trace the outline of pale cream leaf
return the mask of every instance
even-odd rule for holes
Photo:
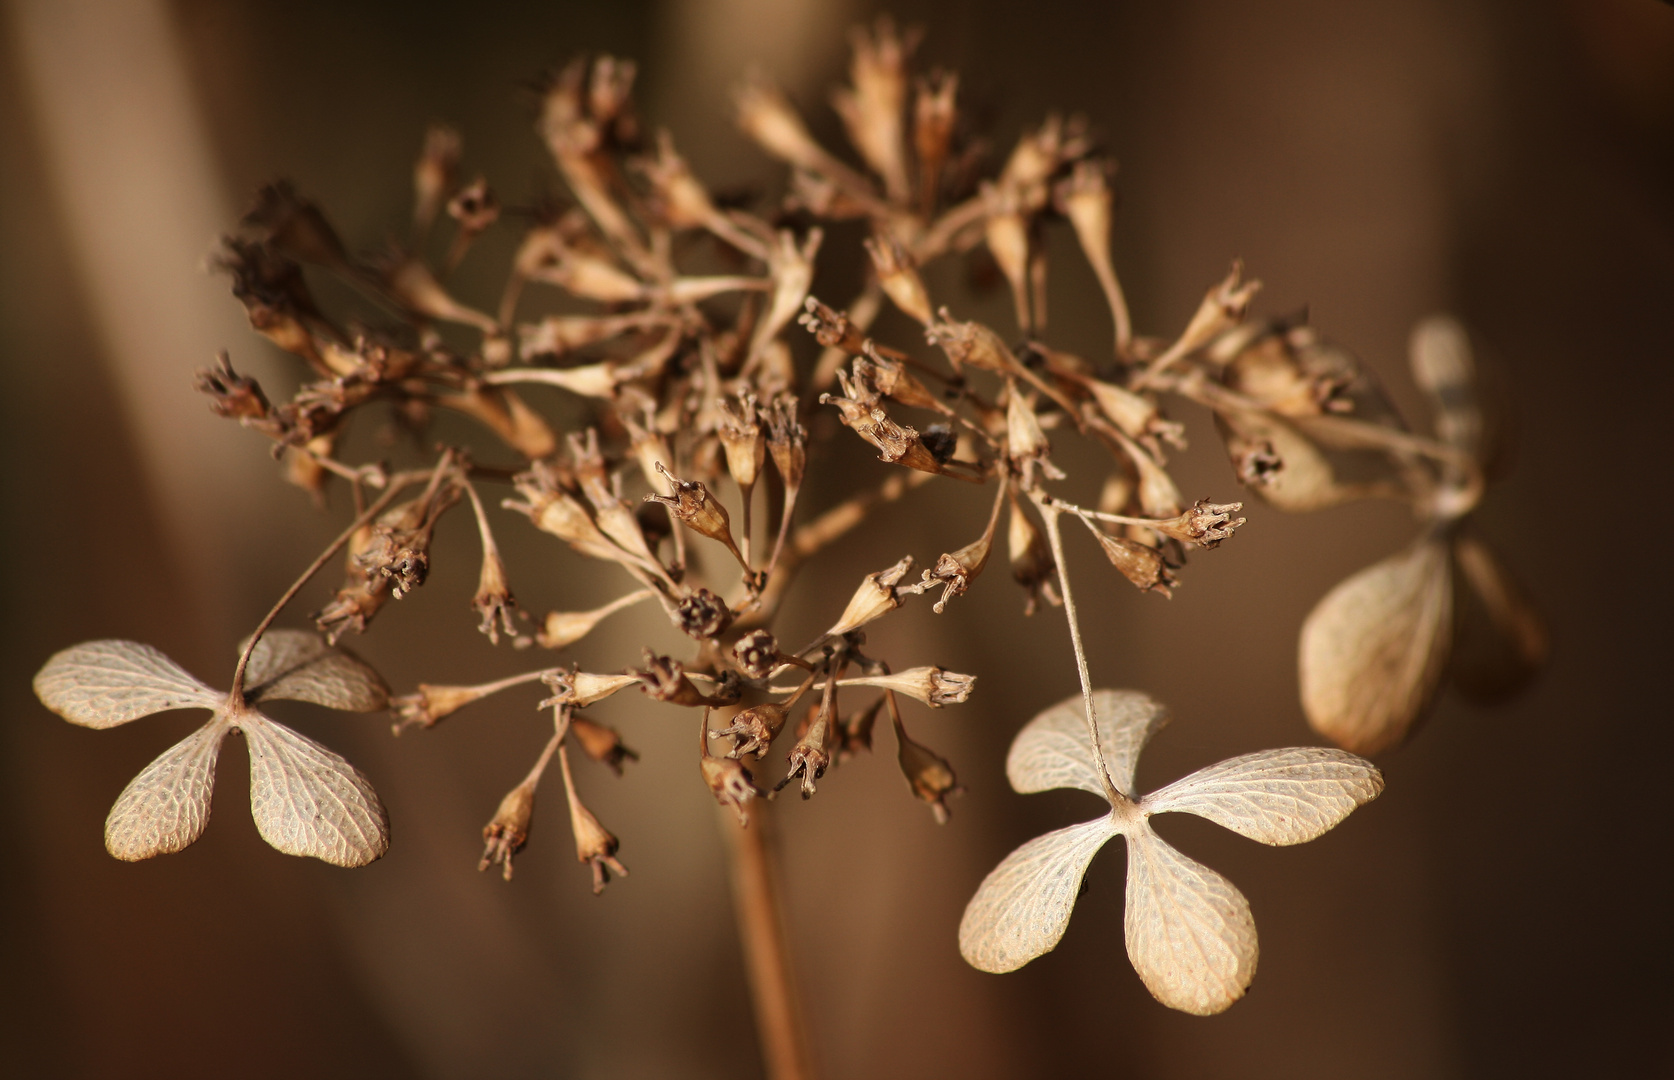
[[[93,728],[110,728],[150,714],[176,709],[195,708],[217,709],[224,696],[203,684],[160,651],[146,644],[123,640],[100,640],[80,644],[53,655],[34,677],[33,688],[43,704],[70,722]]]
[[[344,867],[364,866],[382,856],[389,846],[388,816],[367,778],[342,757],[288,728],[258,714],[249,713],[237,719],[248,740],[251,769],[251,809],[259,832],[270,845],[287,854],[310,856]]]
[[[1226,878],[1183,855],[1162,840],[1142,823],[1128,832],[1128,867],[1125,933],[1130,960],[1147,988],[1163,1005],[1197,1015],[1210,1015],[1225,1010],[1244,994],[1255,974],[1258,951],[1256,931],[1247,900]]]
[[[219,714],[150,763],[121,793],[106,819],[105,840],[108,852],[120,860],[136,861],[184,849],[200,837],[208,823],[219,750],[230,727]]]
[[[387,707],[388,687],[374,669],[354,655],[328,644],[322,637],[310,631],[290,629],[269,630],[256,645],[246,669],[246,699],[252,702],[280,699],[301,700],[344,711],[371,712]]]
[[[1251,839],[1275,846],[1307,842],[1327,832],[1357,807],[1377,797],[1383,789],[1383,775],[1368,761],[1338,749],[1299,747],[1258,752],[1229,759],[1193,773],[1144,798],[1142,808],[1146,813],[1183,812],[1198,815]]]
[[[994,973],[1010,972],[1053,949],[1064,934],[1085,873],[1094,854],[1119,831],[1108,817],[1047,833],[1028,842],[1007,856],[983,881],[965,910],[959,929],[960,951],[968,963],[981,970]]]

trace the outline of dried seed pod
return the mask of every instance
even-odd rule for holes
[[[542,680],[553,690],[553,696],[540,704],[542,708],[565,705],[575,708],[582,708],[610,696],[631,685],[640,682],[640,676],[634,673],[614,674],[598,674],[575,671],[566,672],[560,671],[543,676]]]
[[[671,496],[647,494],[644,500],[662,504],[684,523],[700,534],[724,544],[739,562],[748,570],[747,564],[731,534],[729,517],[725,508],[709,491],[701,481],[687,481],[674,476],[660,461],[656,465],[675,493]]]
[[[826,633],[825,637],[834,638],[844,635],[869,623],[900,606],[902,601],[896,588],[910,570],[913,563],[912,556],[908,555],[889,568],[866,576],[852,597],[839,620]]]
[[[933,319],[932,309],[927,292],[913,259],[892,235],[882,235],[866,239],[865,245],[882,288],[896,306],[907,315],[922,324],[928,325]]]
[[[420,683],[415,693],[390,698],[389,709],[396,721],[392,726],[395,735],[410,727],[431,728],[442,719],[463,707],[493,692],[492,684],[471,686],[449,686]]]
[[[1008,536],[1009,558],[1013,577],[1027,592],[1025,615],[1032,615],[1039,599],[1043,598],[1054,607],[1062,603],[1053,586],[1057,567],[1048,542],[1013,495],[1011,502]]]
[[[780,649],[776,638],[770,632],[759,628],[739,639],[733,646],[733,656],[741,671],[751,679],[766,679],[780,663]]]
[[[852,87],[834,89],[831,102],[843,121],[851,142],[872,169],[884,179],[886,193],[893,202],[904,202],[909,196],[905,143],[902,124],[906,95],[905,58],[916,46],[916,35],[908,33],[904,41],[887,17],[879,17],[873,37],[862,27],[855,27],[850,34],[852,53],[850,72]]]
[[[443,204],[454,190],[458,181],[458,167],[462,151],[462,141],[457,130],[445,124],[432,124],[426,131],[421,153],[414,166],[414,234],[421,237],[428,232]]]
[[[761,427],[754,395],[747,389],[740,393],[736,401],[723,401],[721,407],[721,421],[716,429],[725,453],[729,472],[747,499],[766,460],[768,444]]]
[[[985,211],[985,243],[1011,288],[1018,325],[1028,332],[1033,326],[1029,304],[1028,277],[1030,248],[1027,223],[1016,189],[984,183],[981,190]]]
[[[1242,509],[1242,503],[1216,504],[1200,500],[1176,518],[1151,526],[1155,531],[1184,543],[1190,543],[1206,549],[1215,547],[1232,536],[1234,531],[1245,523],[1245,518],[1231,519],[1230,515]]]
[[[639,761],[639,755],[623,743],[620,734],[615,729],[599,724],[580,716],[571,716],[569,730],[583,750],[590,758],[608,767],[618,776],[622,776],[624,760]]]
[[[676,611],[681,630],[693,638],[704,640],[716,637],[732,623],[734,615],[722,598],[706,588],[701,588],[679,600]]]
[[[1312,728],[1344,748],[1363,755],[1381,752],[1400,743],[1423,713],[1437,687],[1450,650],[1452,619],[1452,586],[1448,545],[1439,538],[1428,538],[1342,581],[1315,606],[1302,627],[1299,660],[1302,704]]]
[[[762,757],[783,728],[788,716],[788,703],[767,703],[739,711],[731,717],[727,727],[710,731],[709,737],[713,739],[731,737],[734,742],[726,757],[736,759],[747,756]]]
[[[1108,181],[1108,174],[1115,166],[1110,162],[1083,161],[1078,163],[1068,179],[1057,187],[1056,200],[1058,208],[1071,221],[1079,244],[1101,285],[1113,314],[1116,352],[1119,357],[1126,353],[1131,335],[1129,311],[1111,260],[1110,243],[1113,198]]]
[[[597,609],[581,612],[550,612],[542,621],[541,628],[536,632],[535,639],[542,647],[555,650],[564,648],[586,636],[603,618],[654,595],[651,590],[641,590],[626,595]]]
[[[1171,599],[1172,589],[1177,583],[1168,564],[1156,548],[1125,538],[1112,536],[1094,529],[1094,534],[1112,564],[1141,591],[1155,591]]]
[[[516,786],[504,796],[493,818],[483,829],[484,850],[478,866],[479,872],[488,869],[490,865],[502,865],[504,880],[509,881],[513,878],[513,856],[525,846],[531,826],[537,781],[532,778]]]
[[[1225,409],[1216,411],[1217,423],[1240,482],[1276,508],[1292,512],[1305,512],[1337,504],[1352,496],[1354,492],[1339,484],[1329,461],[1318,447],[1291,424],[1275,416],[1251,411]]]
[[[873,686],[904,694],[935,708],[967,701],[974,687],[975,677],[947,671],[936,666],[923,666],[892,674],[859,677],[845,680],[843,685],[856,685]]]
[[[950,763],[935,752],[909,738],[897,715],[894,724],[898,745],[898,763],[914,796],[927,804],[938,824],[946,824],[950,816],[946,802],[947,798],[962,791]]]
[[[920,210],[927,215],[936,205],[942,169],[950,146],[956,117],[957,75],[945,72],[932,72],[930,76],[917,82],[914,109],[914,147],[918,158],[920,189],[919,196]]]
[[[570,768],[566,748],[560,746],[558,752],[567,798],[578,861],[591,867],[593,875],[593,894],[602,894],[612,872],[625,877],[629,871],[614,857],[620,843],[615,836],[605,829],[579,798]]]

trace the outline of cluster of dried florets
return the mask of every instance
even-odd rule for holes
[[[1409,433],[1353,357],[1291,321],[1245,321],[1257,285],[1234,266],[1175,338],[1136,336],[1110,253],[1113,171],[1080,122],[1048,118],[986,179],[958,116],[956,77],[908,75],[912,46],[886,23],[856,35],[852,80],[834,99],[862,168],[821,147],[782,93],[756,78],[736,98],[741,129],[792,170],[787,196],[753,211],[722,207],[693,175],[666,132],[644,141],[630,95],[634,66],[608,58],[576,61],[544,84],[537,126],[569,194],[516,214],[524,231],[492,311],[454,297],[447,278],[503,213],[485,179],[463,182],[459,136],[432,129],[417,162],[411,238],[373,257],[355,257],[319,208],[282,183],[266,189],[219,257],[254,327],[307,365],[315,377],[281,405],[222,358],[198,378],[214,409],[271,438],[295,482],[319,496],[333,477],[350,484],[360,513],[257,630],[225,702],[140,645],[94,643],[54,657],[36,683],[45,702],[73,720],[103,726],[162,708],[202,705],[216,718],[136,779],[111,814],[111,852],[130,859],[179,849],[201,831],[220,737],[237,728],[309,798],[334,839],[309,838],[256,807],[263,834],[283,849],[352,864],[378,857],[386,841],[376,797],[353,767],[253,712],[264,697],[296,696],[341,708],[384,707],[382,683],[334,645],[427,578],[437,520],[467,502],[480,529],[482,562],[473,610],[489,640],[563,651],[620,609],[654,599],[689,649],[684,660],[647,646],[641,666],[600,673],[555,663],[482,685],[428,685],[388,701],[397,728],[428,728],[461,707],[514,686],[544,682],[556,728],[541,755],[485,828],[482,867],[511,864],[527,837],[541,775],[558,758],[579,856],[603,889],[619,845],[578,798],[569,747],[617,771],[635,754],[584,710],[630,687],[700,718],[699,775],[743,823],[773,745],[792,739],[776,791],[795,781],[806,798],[829,767],[870,746],[876,717],[887,708],[910,790],[943,821],[958,781],[948,761],[906,735],[899,697],[937,708],[967,700],[973,677],[866,654],[864,629],[915,596],[938,590],[936,613],[967,592],[986,569],[1004,512],[1010,567],[1032,613],[1040,601],[1066,608],[1083,688],[1084,730],[1053,721],[1072,784],[1105,794],[1114,809],[1064,856],[1052,845],[986,882],[960,932],[967,957],[986,969],[1012,968],[1055,943],[1088,857],[1119,831],[1130,843],[1130,950],[1153,992],[1174,1006],[1208,1012],[1231,1003],[1253,972],[1254,938],[1236,890],[1221,889],[1227,952],[1208,987],[1168,928],[1133,931],[1134,913],[1177,901],[1166,874],[1225,884],[1154,839],[1143,819],[1181,808],[1213,817],[1260,787],[1324,778],[1317,824],[1294,828],[1275,810],[1244,831],[1273,843],[1314,836],[1382,785],[1371,766],[1340,752],[1281,751],[1136,801],[1128,792],[1141,712],[1092,694],[1060,534],[1063,514],[1080,520],[1118,571],[1140,590],[1170,595],[1189,550],[1215,548],[1244,523],[1239,502],[1185,501],[1166,467],[1184,432],[1161,408],[1166,394],[1213,410],[1240,482],[1280,509],[1309,510],[1366,495],[1407,499],[1427,522],[1416,548],[1347,582],[1320,604],[1303,634],[1303,697],[1314,726],[1343,745],[1368,752],[1397,742],[1423,708],[1448,657],[1452,559],[1528,663],[1544,646],[1537,622],[1485,548],[1458,529],[1483,492],[1483,446],[1468,354],[1456,329],[1432,324],[1414,346],[1419,384],[1438,401],[1438,439]],[[831,595],[830,629],[800,649],[786,650],[771,630],[795,569],[884,504],[937,477],[994,488],[985,530],[914,572],[913,554],[864,577],[846,603]],[[586,557],[620,567],[624,595],[598,608],[532,617],[518,608],[479,486],[497,481],[516,490],[500,504]],[[416,435],[437,407],[475,418],[518,458],[514,468],[487,467],[469,447],[444,448],[431,466],[404,472],[338,457],[346,423],[369,408]],[[1093,360],[1047,344],[1046,229],[1067,221],[1110,306],[1114,348]],[[891,465],[878,487],[799,521],[798,499],[809,479],[808,415],[823,405]],[[920,277],[923,264],[976,252],[992,258],[1011,290],[1017,325],[1005,331],[958,318]],[[872,274],[861,293],[840,309],[810,295],[826,224],[863,221]],[[1094,507],[1065,500],[1047,432],[1090,438],[1113,456]],[[265,629],[311,574],[345,551],[344,581],[314,619],[323,636]],[[303,267],[344,279],[378,307],[360,318],[324,313]],[[592,418],[566,433],[519,395],[529,385],[556,387],[579,399]],[[886,300],[923,328],[920,348],[868,336]],[[334,692],[286,693],[277,654],[301,671],[337,671]],[[440,259],[429,256],[443,214],[454,222]],[[824,351],[799,363],[799,324]],[[1359,457],[1361,477],[1343,480],[1343,454]],[[845,713],[839,690],[865,698]]]

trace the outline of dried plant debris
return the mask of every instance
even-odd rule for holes
[[[57,653],[38,673],[33,684],[41,701],[70,722],[97,729],[116,726],[154,713],[178,709],[206,709],[211,720],[147,766],[119,796],[106,822],[106,846],[112,855],[130,862],[184,849],[199,838],[208,822],[218,754],[226,735],[236,730],[245,736],[250,750],[252,814],[262,838],[283,853],[315,857],[340,866],[362,866],[384,855],[389,843],[388,816],[366,777],[338,755],[252,708],[267,700],[295,699],[355,713],[383,709],[389,697],[384,683],[369,666],[307,631],[273,630],[250,651],[243,675],[249,691],[231,696],[210,689],[157,650],[141,643],[117,640],[88,642]]]
[[[1128,855],[1125,931],[1128,954],[1146,987],[1164,1005],[1201,1016],[1223,1011],[1244,994],[1255,974],[1258,946],[1248,901],[1225,877],[1179,853],[1152,830],[1148,818],[1169,811],[1195,814],[1262,843],[1287,846],[1317,838],[1383,790],[1383,775],[1366,760],[1336,749],[1294,748],[1248,754],[1204,768],[1143,797],[1134,794],[1133,775],[1140,751],[1167,719],[1163,706],[1140,692],[1103,690],[1090,695],[1100,741],[1094,750],[1081,696],[1069,699],[1037,715],[1014,739],[1007,761],[1007,776],[1020,794],[1069,787],[1104,796],[1111,805],[1107,816],[1040,836],[1014,851],[982,882],[966,909],[959,931],[961,953],[975,968],[996,973],[1012,971],[1054,948],[1064,933],[1090,860],[1105,843],[1119,835],[1126,839]]]

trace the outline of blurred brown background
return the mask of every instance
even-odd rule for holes
[[[1421,1077],[1674,1075],[1669,806],[1667,429],[1674,354],[1674,9],[1651,0],[1290,0],[1028,5],[919,2],[890,9],[929,30],[919,62],[956,68],[1000,151],[1049,109],[1084,112],[1122,163],[1117,259],[1142,331],[1171,335],[1234,255],[1268,283],[1263,311],[1308,307],[1320,328],[1363,354],[1407,407],[1404,344],[1412,321],[1441,308],[1461,315],[1507,380],[1520,423],[1515,472],[1490,495],[1481,522],[1551,617],[1555,661],[1531,693],[1498,710],[1474,711],[1449,692],[1417,741],[1385,758],[1388,793],[1318,843],[1272,851],[1191,819],[1162,829],[1247,892],[1263,936],[1262,966],[1248,999],[1212,1021],[1170,1013],[1149,999],[1122,952],[1120,854],[1099,858],[1062,947],[1011,977],[967,969],[954,946],[958,914],[980,878],[1013,845],[1095,809],[1077,794],[1012,795],[1001,769],[1017,724],[1076,686],[1062,621],[1052,612],[1026,624],[1004,578],[986,581],[940,621],[919,603],[873,636],[880,652],[981,675],[970,706],[908,717],[916,736],[953,758],[969,791],[944,829],[904,792],[887,739],[778,814],[796,959],[825,1076]],[[728,126],[725,89],[751,59],[765,63],[835,143],[825,92],[847,63],[843,28],[875,11],[861,0],[669,0],[654,4],[111,3],[8,0],[0,26],[0,408],[5,512],[0,813],[0,1072],[20,1076],[747,1076],[759,1073],[713,807],[689,764],[689,728],[630,695],[599,708],[645,757],[621,782],[589,767],[579,781],[634,874],[593,899],[550,790],[512,885],[473,872],[480,826],[542,745],[532,697],[480,705],[431,732],[392,741],[382,718],[286,714],[365,768],[391,808],[397,844],[387,859],[356,873],[272,853],[249,824],[241,750],[227,752],[213,828],[187,853],[133,866],[103,854],[102,817],[127,778],[196,722],[176,714],[97,734],[57,721],[32,698],[28,678],[52,651],[93,636],[149,640],[218,685],[237,640],[339,523],[280,482],[260,440],[210,416],[188,379],[221,346],[277,390],[296,377],[256,339],[202,257],[257,183],[289,175],[363,248],[404,229],[411,157],[432,118],[460,125],[467,161],[515,203],[550,181],[520,87],[541,68],[591,49],[639,58],[642,115],[674,129],[697,170],[720,185],[768,184],[777,173]],[[1388,506],[1290,518],[1256,505],[1236,542],[1194,561],[1172,603],[1137,595],[1079,551],[1096,681],[1151,690],[1177,714],[1140,769],[1150,786],[1232,753],[1313,740],[1296,703],[1294,640],[1303,615],[1334,581],[1398,548],[1413,525]],[[442,539],[461,555],[354,644],[402,689],[518,670],[470,627],[470,525],[458,519]],[[987,507],[953,501],[885,513],[869,545],[821,564],[799,590],[807,607],[827,573],[845,584],[911,550],[923,560],[976,534]],[[535,611],[605,599],[597,576],[509,522],[501,528],[520,593]],[[1068,256],[1055,264],[1052,341],[1090,353],[1109,333],[1091,278]],[[1187,495],[1237,496],[1209,426],[1192,416],[1193,452],[1180,456]],[[633,659],[639,625],[628,620],[577,655],[607,670]],[[460,291],[486,298],[502,242],[473,256]],[[961,302],[1009,327],[999,295]]]

